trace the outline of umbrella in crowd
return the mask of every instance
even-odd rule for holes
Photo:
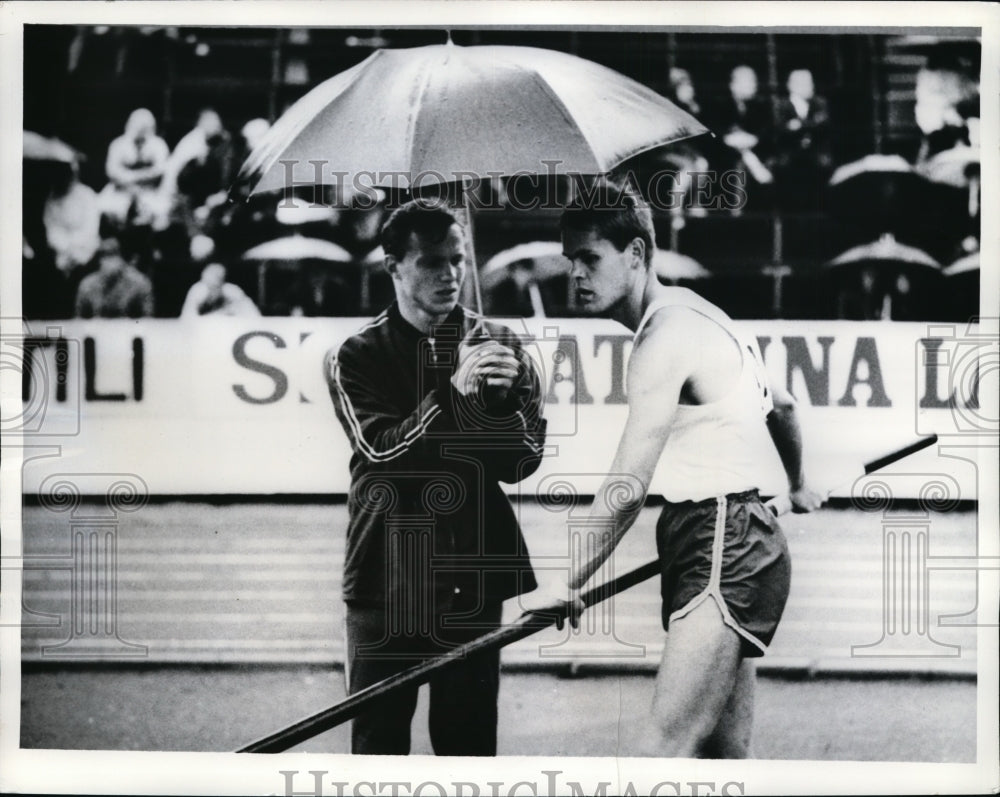
[[[518,245],[494,255],[482,268],[484,285],[501,278],[510,266],[522,262],[531,268],[537,282],[568,274],[569,264],[563,255],[561,242],[551,241],[536,241]],[[652,267],[661,281],[673,283],[683,279],[699,279],[711,276],[710,272],[691,257],[670,250],[656,249],[653,256]]]
[[[960,258],[945,268],[942,273],[946,279],[946,299],[950,306],[950,320],[965,321],[980,314],[980,252],[976,251]]]
[[[910,223],[933,202],[933,187],[901,156],[873,154],[842,166],[835,170],[829,182],[831,194],[831,209],[836,216],[854,221],[860,219],[873,224],[880,230],[888,229],[895,230]]]
[[[916,167],[916,171],[931,181],[959,188],[965,188],[969,186],[971,181],[979,176],[981,156],[979,147],[957,146],[938,153]]]
[[[981,164],[980,147],[957,146],[938,153],[917,166],[917,171],[934,183],[967,190],[969,218],[973,218],[979,213],[979,203]]]
[[[307,237],[297,233],[260,244],[246,251],[241,258],[244,262],[257,262],[257,305],[263,310],[268,307],[269,295],[268,287],[270,266],[275,263],[297,263],[301,261],[321,261],[339,265],[351,263],[354,259],[347,250],[335,243],[323,239]]]
[[[280,200],[275,211],[275,220],[280,224],[288,226],[304,225],[320,223],[330,223],[336,220],[336,213],[332,207],[321,205],[314,206],[301,199],[297,202],[293,201],[288,202]]]
[[[653,254],[652,266],[661,282],[676,283],[682,280],[692,280],[708,278],[712,274],[705,267],[689,256],[670,250],[657,249]]]
[[[941,276],[941,265],[923,250],[900,243],[890,234],[883,234],[878,240],[847,250],[827,264],[831,278],[837,287],[838,314],[841,318],[906,320],[925,317],[940,297],[933,288]]]
[[[71,164],[77,161],[79,153],[69,145],[56,138],[49,138],[32,131],[23,130],[23,147],[22,156],[24,160],[50,161]]]
[[[381,245],[379,245],[366,254],[362,259],[362,264],[368,267],[374,267],[382,265],[384,261],[384,251]]]
[[[449,44],[397,50],[378,50],[361,63],[315,87],[278,120],[244,164],[237,186],[252,193],[282,189],[291,179],[297,184],[364,178],[377,185],[407,189],[465,181],[480,175],[547,174],[604,174],[628,158],[652,148],[708,132],[695,118],[643,85],[612,70],[568,54],[539,48],[498,46],[462,47]],[[479,304],[478,270],[472,268],[473,284]]]
[[[980,271],[980,253],[977,251],[960,258],[945,268],[942,272],[943,276],[950,277],[971,274]],[[978,273],[976,277],[978,280]]]
[[[294,234],[257,245],[242,254],[242,260],[282,260],[286,261],[310,259],[342,263],[349,263],[354,259],[347,250],[331,241]]]
[[[940,264],[924,251],[917,248],[899,243],[891,234],[885,234],[876,241],[852,248],[834,258],[828,265],[832,267],[840,267],[867,264],[899,264],[909,266],[923,267],[940,270]]]
[[[544,304],[538,284],[566,280],[564,291],[567,295],[562,301],[569,307],[573,306],[572,297],[568,295],[571,288],[569,281],[570,264],[563,255],[561,242],[553,241],[535,241],[517,245],[494,255],[484,265],[482,271],[483,290],[492,296],[507,280],[522,281],[534,315],[545,315]],[[658,249],[654,251],[651,265],[661,282],[675,283],[681,280],[700,279],[711,276],[710,272],[691,257],[673,251]]]

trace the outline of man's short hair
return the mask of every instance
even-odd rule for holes
[[[447,209],[439,205],[413,200],[395,209],[384,223],[381,230],[381,241],[384,253],[392,256],[398,260],[406,256],[411,234],[415,234],[419,239],[434,243],[442,243],[453,225],[461,226],[456,217]]]
[[[655,232],[649,207],[634,190],[609,180],[602,180],[589,192],[581,191],[577,198],[565,208],[560,220],[560,230],[592,231],[611,242],[619,251],[623,251],[637,237],[645,242],[645,264],[650,265],[655,248]]]

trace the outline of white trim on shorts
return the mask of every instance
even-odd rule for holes
[[[752,634],[741,627],[731,615],[720,588],[725,536],[725,528],[727,512],[727,501],[725,496],[717,496],[717,509],[712,551],[712,561],[709,582],[705,589],[685,605],[671,614],[668,619],[670,623],[687,615],[709,598],[714,599],[721,613],[725,624],[765,653],[768,647]]]
[[[343,671],[345,682],[345,695],[351,695],[350,682],[351,643],[348,634],[348,626],[346,604],[345,611],[342,621],[342,626],[343,638],[345,642],[345,650]]]

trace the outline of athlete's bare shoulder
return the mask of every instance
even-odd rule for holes
[[[699,306],[686,304],[668,304],[654,310],[634,342],[634,352],[655,350],[657,354],[673,358],[695,352],[700,356],[711,353],[711,349],[717,345],[725,345],[729,336],[722,326]],[[714,307],[705,302],[705,308]]]
[[[729,318],[705,301],[704,303],[668,304],[654,311],[637,337],[629,364],[629,386],[666,387],[664,381],[694,384],[722,382],[741,366],[741,356],[732,336],[722,323]]]
[[[640,331],[634,343],[627,370],[627,391],[631,399],[646,393],[671,394],[678,395],[681,387],[696,369],[697,355],[691,344],[695,337],[694,329],[697,322],[697,313],[682,305],[669,305],[655,310]]]

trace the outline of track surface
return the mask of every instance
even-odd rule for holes
[[[343,673],[321,668],[226,667],[96,671],[83,669],[25,673],[22,682],[22,746],[43,748],[197,751],[229,751],[344,697]],[[976,688],[974,682],[906,679],[822,679],[798,681],[762,676],[758,685],[754,748],[759,759],[968,762],[975,760]],[[499,744],[501,755],[638,756],[654,680],[643,674],[561,678],[553,674],[506,672],[501,685]],[[347,725],[325,733],[295,748],[301,752],[350,752]],[[426,730],[426,692],[424,687],[413,728],[413,753],[432,753]]]
[[[24,508],[25,583],[22,646],[22,747],[229,751],[333,703],[343,696],[340,578],[346,510],[343,504],[221,503],[167,501],[116,519],[118,609],[113,630],[125,641],[146,646],[144,657],[93,662],[51,656],[70,634],[71,571],[55,567],[70,555],[75,527],[68,515],[36,506]],[[976,723],[975,571],[932,570],[924,602],[930,626],[885,638],[917,645],[916,655],[895,655],[897,648],[875,648],[880,657],[859,656],[861,647],[884,638],[883,547],[887,525],[881,514],[844,509],[787,518],[784,523],[794,561],[792,594],[770,654],[761,660],[755,748],[759,758],[844,760],[973,761]],[[503,755],[638,755],[653,686],[649,676],[662,647],[657,583],[650,581],[616,598],[613,613],[589,612],[590,628],[572,638],[548,631],[505,649],[499,746]],[[906,527],[926,540],[931,557],[975,555],[977,517],[972,510],[912,519]],[[566,517],[531,503],[518,507],[537,567],[558,567],[566,561]],[[647,509],[616,555],[617,573],[651,559],[656,509]],[[300,749],[315,752],[347,752],[347,728],[338,728],[303,744]],[[424,719],[414,722],[414,753],[431,753]],[[962,674],[960,680],[878,677],[899,672]],[[805,678],[807,673],[867,672],[868,678]],[[584,666],[584,677],[562,679],[556,672],[571,662]]]
[[[339,595],[347,509],[344,504],[211,503],[170,501],[118,516],[116,633],[125,641],[146,646],[140,658],[146,662],[330,664],[343,661],[342,605]],[[783,519],[793,559],[792,590],[781,625],[762,667],[802,668],[825,671],[890,670],[975,674],[976,572],[969,569],[932,569],[936,557],[975,556],[977,519],[974,510],[930,515],[890,527],[880,513],[833,509]],[[505,661],[526,664],[577,661],[608,666],[651,669],[658,661],[663,639],[658,585],[655,578],[588,612],[579,634],[545,632],[505,649]],[[74,531],[92,532],[94,525],[73,526],[68,515],[36,506],[24,509],[25,560],[42,568],[25,572],[22,655],[27,660],[51,660],[54,654],[74,653],[67,647],[43,651],[68,640],[72,579],[67,568]],[[517,506],[536,569],[566,567],[568,515],[528,503]],[[889,560],[895,572],[914,581],[924,574],[927,591],[888,616],[883,607],[885,528],[894,529],[897,555]],[[620,574],[656,556],[652,532],[659,510],[647,508],[615,554],[614,569]],[[911,559],[901,560],[900,527],[910,535]],[[917,543],[921,534],[930,557],[918,568]],[[887,633],[886,619],[894,620],[896,633],[872,648]],[[506,606],[509,620],[520,614],[515,601]],[[930,627],[917,627],[924,615]],[[81,514],[95,509],[84,504]]]

